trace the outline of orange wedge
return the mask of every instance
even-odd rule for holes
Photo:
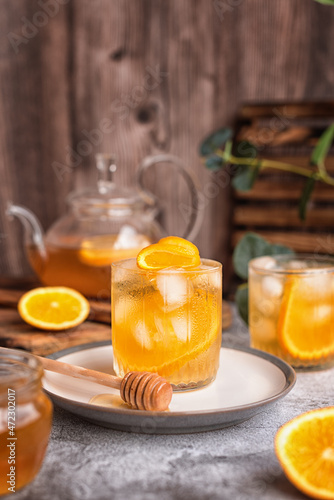
[[[285,286],[283,298],[278,321],[278,335],[281,346],[290,356],[303,360],[314,360],[322,358],[334,353],[334,307],[331,290],[320,290],[312,287],[309,281],[303,277],[294,276],[290,276]]]
[[[35,327],[45,330],[65,330],[79,325],[86,319],[89,313],[89,303],[84,296],[75,290],[65,287],[40,287],[32,290],[23,295],[19,301],[18,306],[18,310],[20,315],[25,322]]]
[[[141,269],[150,270],[157,270],[169,267],[173,267],[192,268],[197,267],[201,264],[199,252],[196,246],[187,240],[177,237],[168,237],[160,240],[158,243],[150,245],[139,252],[137,259],[137,264]]]
[[[311,411],[303,414],[295,418],[281,427],[277,433],[275,439],[275,450],[279,461],[286,475],[295,486],[304,493],[314,498],[332,500],[334,499],[334,407],[328,407]]]

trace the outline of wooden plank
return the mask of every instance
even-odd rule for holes
[[[295,251],[315,254],[325,254],[334,255],[334,235],[330,233],[315,233],[311,234],[309,233],[280,231],[274,232],[273,231],[257,230],[256,232],[273,243],[283,244],[292,247]],[[232,243],[233,249],[238,242],[245,235],[247,231],[236,230],[233,234]]]
[[[276,206],[265,205],[261,206],[248,205],[242,206],[236,206],[234,210],[234,225],[258,227],[264,226],[271,227],[301,227],[305,228],[318,227],[322,227],[333,228],[334,222],[334,206],[326,208],[313,207],[307,211],[306,220],[301,222],[298,213],[298,208],[294,207]]]
[[[255,119],[259,117],[269,117],[273,115],[297,118],[304,117],[332,117],[334,114],[334,102],[330,103],[327,101],[317,101],[319,102],[309,103],[306,107],[304,102],[299,103],[295,102],[274,103],[258,104],[255,109],[254,103],[249,104],[245,103],[240,110],[240,117],[246,119]]]
[[[295,180],[291,182],[281,179],[271,179],[267,177],[259,177],[250,191],[235,191],[235,198],[242,200],[278,200],[276,201],[287,200],[296,201],[300,199],[305,183],[305,181]],[[334,202],[334,187],[321,183],[317,183],[311,197],[311,201],[323,201]]]
[[[236,137],[237,141],[247,141],[252,143],[257,147],[258,151],[263,152],[264,157],[267,153],[277,157],[287,153],[287,149],[295,150],[295,156],[299,156],[304,152],[310,153],[317,143],[320,136],[333,121],[334,114],[327,118],[319,120],[313,117],[308,119],[296,121],[274,115],[266,120],[258,118],[253,120],[250,124],[238,120]]]
[[[284,0],[277,2],[272,2],[252,0],[241,4],[240,8],[236,10],[239,16],[236,34],[237,38],[240,58],[238,66],[241,86],[244,91],[242,94],[244,102],[262,102],[267,101],[271,103],[276,100],[287,101],[299,101],[307,99],[319,99],[332,98],[331,83],[327,80],[328,76],[333,77],[334,67],[328,63],[334,60],[334,32],[333,28],[334,16],[334,10],[312,1],[306,4],[302,1],[295,0],[291,2]],[[319,43],[325,40],[324,47],[321,51]],[[229,22],[225,22],[223,28],[228,29]],[[310,36],[304,37],[307,32]]]
[[[69,7],[59,4],[59,12],[53,16],[38,17],[43,12],[39,0],[17,0],[6,3],[0,11],[0,29],[3,34],[3,42],[1,46],[0,75],[0,93],[3,97],[0,101],[0,227],[1,258],[0,263],[0,275],[9,279],[33,274],[24,255],[23,231],[19,221],[9,221],[5,214],[8,201],[25,205],[34,211],[40,219],[43,226],[48,227],[64,211],[64,201],[71,184],[71,178],[58,180],[52,164],[71,143],[71,135],[69,117],[70,106],[68,73],[70,56],[68,50],[71,45],[69,41],[68,20]],[[15,47],[11,42],[9,34],[21,37],[24,41]],[[45,25],[38,27],[34,26],[33,22],[41,22]],[[31,34],[27,37],[23,37],[26,32]],[[30,28],[24,26],[30,22]]]

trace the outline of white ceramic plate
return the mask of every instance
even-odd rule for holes
[[[275,403],[292,389],[296,379],[295,371],[286,363],[272,355],[253,349],[242,349],[222,348],[219,369],[216,380],[208,387],[193,391],[174,393],[168,412],[148,412],[129,409],[120,399],[118,391],[90,382],[86,382],[56,373],[46,372],[43,381],[44,388],[51,397],[55,404],[87,420],[106,427],[133,432],[156,433],[186,433],[217,429],[236,424],[248,419]],[[113,374],[112,365],[112,346],[102,343],[76,347],[55,353],[49,357],[72,364]],[[90,400],[100,394],[97,400],[95,404]]]

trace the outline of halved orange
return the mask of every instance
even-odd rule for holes
[[[305,277],[290,276],[285,286],[278,322],[278,336],[281,346],[290,356],[303,360],[316,360],[334,353],[334,305],[331,291],[313,289]]]
[[[150,245],[139,252],[137,259],[137,264],[141,269],[152,270],[159,270],[167,267],[171,267],[194,268],[199,266],[201,262],[198,249],[194,244],[182,238],[176,237],[167,237],[160,240],[158,243]]]
[[[279,461],[284,471],[291,482],[300,490],[304,493],[314,498],[321,499],[334,500],[334,407],[327,407],[304,413],[293,419],[281,427],[278,431],[275,438],[275,450]]]
[[[88,316],[90,307],[88,302],[85,297],[75,290],[67,287],[40,287],[32,290],[24,294],[20,299],[18,305],[18,310],[20,315],[25,322],[35,327],[45,330],[65,330],[81,324]]]

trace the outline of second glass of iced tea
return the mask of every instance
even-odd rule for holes
[[[207,385],[215,378],[218,368],[221,343],[222,266],[219,262],[203,259],[201,265],[195,269],[167,268],[157,271],[149,271],[138,268],[136,258],[112,263],[112,340],[114,356],[114,369],[119,376],[123,376],[130,371],[146,371],[155,372],[167,379],[173,386],[174,390],[182,390],[193,389]]]
[[[273,257],[262,257],[254,259],[249,263],[249,322],[252,347],[266,351],[279,357],[299,369],[319,369],[334,366],[334,259],[325,257],[280,255]]]

